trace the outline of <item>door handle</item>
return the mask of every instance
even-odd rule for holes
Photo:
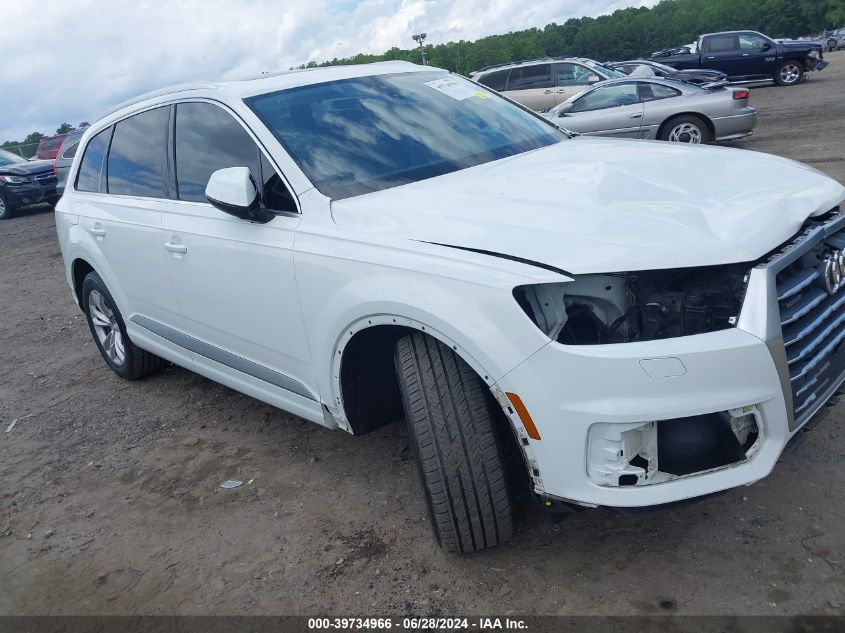
[[[635,114],[631,114],[629,118],[634,119],[638,119],[643,117],[642,113],[633,113]]]
[[[165,247],[169,252],[177,254],[185,254],[187,251],[187,245],[180,243],[169,242],[165,242]]]
[[[556,91],[558,92],[556,93],[560,94],[564,94],[566,92],[565,89],[560,89]]]
[[[544,91],[544,94],[552,94],[552,90],[548,89]]]
[[[93,227],[89,229],[89,232],[96,237],[104,237],[106,234],[106,230],[101,227],[103,226],[99,223],[96,223]]]

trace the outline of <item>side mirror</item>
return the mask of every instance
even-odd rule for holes
[[[206,188],[206,197],[209,203],[219,210],[244,220],[263,223],[268,221],[274,216],[263,207],[255,181],[248,167],[232,167],[218,170],[212,173]]]
[[[558,117],[563,117],[567,113],[571,111],[574,105],[572,102],[563,102],[558,107]]]
[[[765,42],[762,47],[763,52],[764,51],[767,51],[771,49],[772,48],[772,44],[769,42]]]
[[[587,81],[588,85],[593,85],[601,81],[600,77],[594,74],[589,77]]]

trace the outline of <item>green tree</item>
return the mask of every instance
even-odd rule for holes
[[[66,134],[74,129],[72,125],[68,123],[64,122],[57,128],[56,133],[57,134]]]

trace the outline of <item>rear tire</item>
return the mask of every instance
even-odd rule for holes
[[[164,363],[162,359],[134,345],[127,335],[124,320],[114,300],[99,275],[92,271],[85,278],[82,285],[82,304],[92,336],[103,358],[114,373],[128,380],[135,380],[159,371]]]
[[[429,336],[417,333],[400,339],[396,344],[395,361],[411,446],[417,460],[419,474],[433,530],[439,544],[444,550],[454,553],[476,552],[498,545],[510,539],[513,531],[511,503],[503,463],[503,453],[496,435],[492,406],[487,387],[473,370],[450,348]]]
[[[15,210],[10,203],[7,202],[0,192],[0,220],[10,219],[13,215]]]
[[[704,121],[699,117],[694,115],[681,115],[671,119],[665,123],[660,132],[659,139],[666,141],[690,144],[705,144],[712,141],[711,135],[708,127]]]
[[[780,65],[775,75],[775,82],[780,86],[792,86],[800,83],[804,76],[805,71],[803,66],[800,62],[793,60],[788,60]]]

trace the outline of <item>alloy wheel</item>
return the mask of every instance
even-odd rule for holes
[[[669,135],[669,141],[673,142],[693,144],[701,144],[702,140],[702,132],[697,126],[691,123],[685,122],[677,125],[672,129]]]
[[[797,64],[791,63],[783,66],[780,71],[780,77],[784,84],[794,84],[800,77],[800,70]]]
[[[108,357],[115,365],[120,366],[125,362],[125,349],[119,325],[113,311],[101,293],[93,289],[89,295],[88,304],[89,313],[94,330],[102,348]]]

